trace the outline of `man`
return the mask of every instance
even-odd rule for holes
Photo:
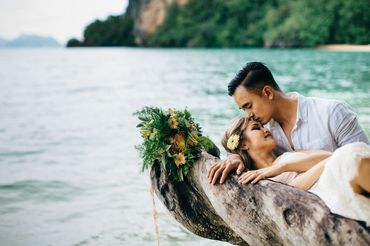
[[[354,142],[364,142],[369,144],[369,140],[366,134],[359,124],[357,119],[357,115],[353,112],[349,105],[339,101],[309,97],[305,97],[297,93],[291,93],[285,94],[275,81],[269,69],[263,64],[259,62],[252,62],[246,64],[237,74],[233,80],[228,84],[228,92],[233,98],[238,107],[246,112],[248,116],[266,125],[270,130],[276,140],[278,145],[274,152],[276,156],[287,151],[292,151],[302,149],[312,150],[313,149],[319,149],[332,152],[336,149],[346,144]],[[238,176],[245,168],[243,163],[238,155],[230,155],[229,157],[215,164],[210,170],[208,174],[209,182],[215,184],[220,177],[220,183],[223,183],[230,172],[236,169]]]

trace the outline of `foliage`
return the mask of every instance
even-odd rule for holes
[[[143,163],[142,170],[149,169],[152,165],[159,164],[168,172],[169,177],[177,181],[182,181],[184,176],[187,175],[195,161],[200,157],[201,151],[212,147],[212,142],[206,137],[202,136],[201,128],[194,121],[190,113],[186,109],[183,111],[177,111],[169,108],[166,112],[159,108],[153,107],[145,107],[135,113],[141,122],[137,125],[144,140],[142,144],[137,147],[143,159]]]
[[[331,43],[370,44],[370,7],[369,0],[313,0],[309,1],[303,0],[226,0],[189,0],[188,4],[181,6],[176,4],[176,1],[168,8],[164,22],[158,27],[156,31],[143,42],[142,46],[169,47],[300,47],[309,47]],[[103,21],[97,20],[87,26],[84,32],[84,40],[79,43],[70,39],[69,46],[134,46],[134,21],[127,13],[121,16],[111,16]]]
[[[81,42],[77,39],[75,38],[73,38],[69,40],[66,45],[68,47],[77,47],[82,46]]]
[[[309,47],[329,43],[342,43],[365,44],[370,43],[370,6],[368,0],[329,0],[325,1],[317,0],[308,1],[302,0],[291,1],[287,0],[263,0],[259,1],[247,0],[210,0],[204,1],[190,0],[187,5],[180,7],[175,4],[170,7],[165,21],[149,39],[147,45],[152,46],[203,47],[248,47],[252,46],[281,47]]]
[[[220,0],[212,0],[202,1],[190,0],[188,4],[181,7],[174,3],[169,9],[165,21],[148,40],[148,45],[153,46],[201,47],[228,47],[261,46],[263,42],[262,37],[262,30],[259,23],[254,22],[262,17],[265,7],[269,1],[267,0],[255,1],[251,0],[247,1],[233,0],[224,1]]]
[[[370,44],[370,5],[369,1],[350,1],[340,0],[340,4],[337,8],[335,22],[335,31],[333,37],[333,42],[340,43],[345,43]]]
[[[134,46],[133,23],[133,19],[125,15],[120,16],[110,16],[105,20],[96,20],[92,23],[87,26],[84,31],[84,39],[78,46]],[[76,39],[72,39],[67,42],[67,47],[72,47],[71,44],[77,44]]]

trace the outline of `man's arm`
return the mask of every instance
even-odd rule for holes
[[[329,121],[329,125],[331,133],[336,142],[338,147],[344,146],[349,143],[358,142],[363,142],[369,145],[369,140],[365,132],[360,125],[358,121],[357,116],[348,104],[342,103],[337,103],[331,111],[331,115]]]

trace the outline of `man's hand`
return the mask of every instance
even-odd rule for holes
[[[234,170],[237,169],[237,175],[239,175],[244,171],[245,167],[243,162],[239,155],[235,154],[228,156],[225,160],[221,160],[218,162],[213,166],[211,168],[208,173],[207,178],[208,176],[209,183],[211,183],[214,185],[217,181],[217,179],[221,176],[220,180],[220,184],[224,183],[225,180],[229,173]]]

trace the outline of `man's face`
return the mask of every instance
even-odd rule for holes
[[[264,124],[268,123],[271,119],[273,111],[273,107],[272,102],[267,95],[265,95],[262,91],[262,95],[258,95],[256,91],[246,89],[243,85],[239,85],[234,92],[233,97],[235,101],[239,108],[245,111],[248,116],[252,116],[256,120]]]

